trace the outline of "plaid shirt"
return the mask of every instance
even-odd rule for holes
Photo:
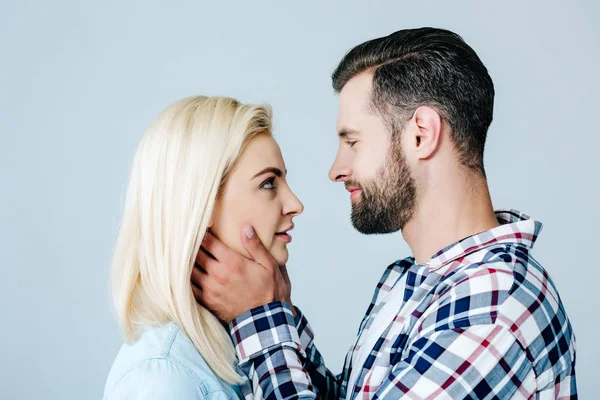
[[[411,399],[507,399],[558,399],[577,398],[575,371],[575,337],[556,288],[547,273],[529,253],[543,225],[516,211],[497,212],[500,227],[462,240],[438,252],[428,264],[418,264],[411,258],[398,261],[388,267],[380,281],[359,329],[357,340],[367,334],[379,310],[383,307],[392,288],[402,280],[404,295],[402,305],[370,352],[363,365],[352,365],[356,344],[349,351],[342,374],[336,376],[327,369],[313,342],[313,334],[306,319],[298,310],[295,319],[288,304],[275,302],[254,309],[235,319],[230,326],[241,368],[249,378],[245,392],[248,397],[275,399],[377,399],[396,399],[404,397]],[[355,382],[349,382],[350,374],[358,376]]]

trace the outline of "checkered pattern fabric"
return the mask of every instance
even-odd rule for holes
[[[313,332],[299,309],[295,319],[289,305],[277,302],[254,309],[232,321],[230,330],[240,362],[239,366],[249,378],[245,392],[248,398],[283,399],[510,399],[577,399],[575,372],[575,337],[556,288],[546,270],[529,254],[543,225],[516,210],[496,212],[500,227],[466,238],[440,251],[426,264],[418,264],[410,257],[388,266],[376,289],[372,301],[360,325],[356,344],[350,348],[342,374],[336,376],[327,369],[320,354],[313,343]],[[388,302],[391,289],[401,281],[404,286],[402,305],[372,349],[362,365],[352,365],[361,335],[367,335],[378,312]],[[352,382],[348,381],[352,375],[358,377]]]

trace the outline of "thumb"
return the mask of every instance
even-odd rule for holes
[[[273,268],[273,264],[271,255],[265,248],[252,226],[248,225],[243,228],[242,237],[242,244],[253,260],[259,264],[266,268]]]

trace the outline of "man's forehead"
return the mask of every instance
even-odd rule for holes
[[[372,73],[362,72],[348,81],[341,91],[339,96],[337,125],[338,131],[346,129],[351,129],[352,125],[356,124],[358,120],[362,118],[368,111],[372,87]]]

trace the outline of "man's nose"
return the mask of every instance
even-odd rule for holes
[[[346,161],[341,156],[339,151],[338,153],[331,168],[330,167],[329,176],[330,180],[337,182],[344,182],[349,179],[352,173],[351,169]]]

